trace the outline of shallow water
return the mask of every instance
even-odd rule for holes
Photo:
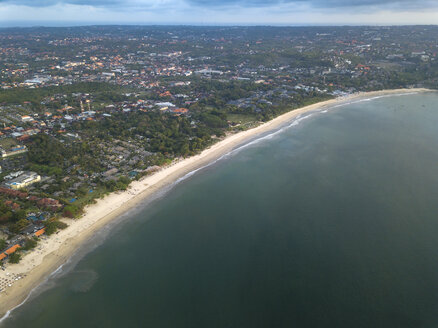
[[[52,288],[45,290],[15,311],[2,327],[264,327],[435,327],[438,319],[438,94],[394,96],[355,103],[313,115],[276,135],[256,143],[196,174],[179,184],[162,198],[134,213],[110,233],[102,244],[82,258],[72,270],[50,281]]]

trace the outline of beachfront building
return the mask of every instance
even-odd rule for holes
[[[4,158],[18,154],[27,152],[27,148],[25,145],[21,145],[12,148],[8,150],[4,150],[3,148],[0,148],[0,150],[2,158]]]
[[[16,244],[11,247],[10,247],[4,252],[0,254],[0,261],[5,259],[9,256],[17,251],[21,246],[18,244]]]
[[[222,75],[223,73],[222,71],[210,69],[211,68],[205,68],[207,69],[202,69],[195,72],[197,74],[201,74],[206,76],[217,75]]]
[[[23,173],[17,177],[5,183],[6,187],[16,190],[26,187],[34,183],[41,181],[41,176],[34,172],[25,172]]]

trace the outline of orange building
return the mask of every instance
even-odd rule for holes
[[[41,229],[35,232],[35,236],[39,237],[40,236],[45,233],[45,228]]]
[[[11,255],[13,253],[19,248],[20,248],[20,245],[18,244],[15,245],[6,250],[5,252],[7,255]]]

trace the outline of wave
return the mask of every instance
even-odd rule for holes
[[[416,92],[401,93],[389,94],[376,96],[365,98],[360,99],[352,101],[346,101],[342,103],[335,105],[330,106],[330,108],[336,108],[343,107],[348,105],[360,103],[365,102],[367,102],[378,99],[390,97],[397,97],[411,95],[418,94],[419,92],[414,91]]]
[[[19,304],[6,312],[4,316],[0,318],[0,325],[10,317],[13,311],[17,309],[23,305],[29,300],[33,297],[37,296],[43,291],[41,287],[45,285],[47,283],[54,277],[61,272],[62,272],[62,269],[68,261],[67,262],[61,265],[55,270],[46,277],[43,282],[42,282],[31,290],[25,299]]]
[[[177,179],[171,186],[174,186],[189,178],[198,172],[215,164],[220,161],[236,154],[244,149],[264,141],[271,139],[275,136],[280,134],[292,127],[297,126],[301,122],[306,119],[310,118],[312,116],[316,113],[316,111],[311,113],[304,116],[298,116],[290,123],[286,126],[282,127],[275,131],[257,138],[242,145],[237,147],[204,165],[191,171],[187,173],[183,176]]]
[[[11,317],[13,312],[22,306],[27,302],[37,297],[42,293],[56,286],[56,280],[71,272],[83,257],[94,250],[105,241],[107,236],[110,232],[112,225],[108,225],[97,231],[93,239],[93,243],[89,242],[82,245],[66,260],[66,262],[60,265],[36,286],[32,289],[24,300],[19,304],[6,312],[4,316],[0,318],[0,326],[8,319]],[[127,216],[132,212],[128,211],[126,215]]]

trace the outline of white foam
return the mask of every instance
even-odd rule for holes
[[[189,172],[183,176],[177,179],[172,185],[172,187],[187,179],[194,175],[196,173],[208,167],[209,167],[222,160],[236,154],[242,150],[246,148],[254,145],[266,140],[272,139],[275,136],[287,130],[292,127],[299,125],[299,123],[306,119],[307,119],[314,115],[314,113],[311,113],[304,116],[299,116],[294,119],[291,123],[286,126],[279,129],[273,132],[246,143],[226,153],[214,160],[194,170]]]
[[[361,103],[362,102],[366,102],[378,99],[390,97],[397,97],[409,95],[418,94],[418,92],[410,92],[406,93],[400,93],[392,94],[382,95],[366,98],[364,98],[352,101],[347,101],[340,104],[335,105],[331,106],[331,108],[335,108],[342,107],[353,104]]]
[[[0,319],[0,325],[7,319],[10,317],[12,312],[23,305],[24,304],[33,296],[36,291],[40,289],[40,287],[49,281],[49,279],[55,276],[61,272],[62,272],[62,269],[66,263],[68,263],[69,259],[68,261],[60,266],[54,271],[49,275],[47,277],[44,281],[32,289],[24,300],[19,304],[6,312],[6,314],[1,318]]]

